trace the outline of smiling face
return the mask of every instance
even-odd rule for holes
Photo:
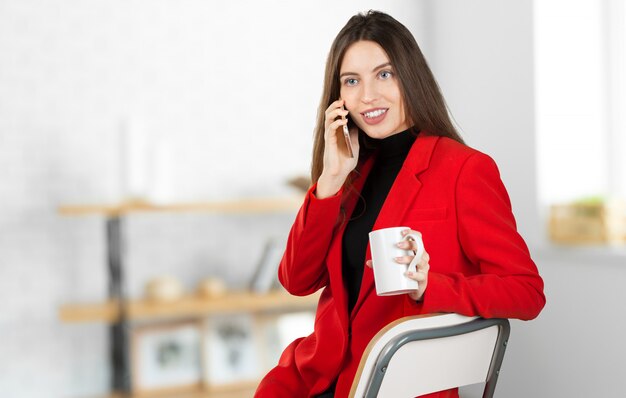
[[[380,45],[372,41],[357,41],[347,49],[340,67],[340,96],[345,102],[345,108],[349,110],[351,119],[363,131],[372,138],[381,139],[403,131],[411,127],[405,113],[404,102],[397,77],[386,53]]]

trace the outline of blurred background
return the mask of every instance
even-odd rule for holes
[[[626,300],[626,260],[623,200],[626,195],[625,7],[623,0],[419,0],[289,2],[277,0],[214,2],[195,0],[0,1],[0,389],[6,397],[105,397],[112,387],[110,323],[117,319],[116,306],[105,308],[111,288],[111,260],[122,254],[124,298],[139,305],[155,294],[142,319],[130,319],[122,326],[129,334],[127,361],[145,392],[223,386],[201,396],[251,396],[233,386],[245,378],[250,388],[290,338],[309,332],[314,301],[269,300],[270,282],[235,307],[217,310],[206,300],[228,301],[229,294],[246,294],[262,269],[271,268],[294,218],[301,192],[288,181],[308,174],[313,132],[327,52],[334,37],[352,14],[374,8],[389,13],[411,29],[431,66],[466,143],[494,157],[510,194],[518,225],[546,282],[547,307],[536,321],[515,322],[498,386],[499,397],[618,397],[626,367],[624,304]],[[205,297],[178,314],[175,301],[195,294],[204,280]],[[167,303],[166,316],[147,316],[159,300]],[[250,358],[254,344],[274,350]],[[111,247],[117,237],[124,243],[120,250]],[[198,346],[203,354],[184,348]],[[223,349],[226,360],[215,359]]]

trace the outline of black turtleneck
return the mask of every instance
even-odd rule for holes
[[[377,148],[376,160],[365,182],[359,199],[346,228],[343,237],[342,255],[343,259],[343,278],[348,294],[348,311],[351,312],[358,298],[365,264],[365,257],[368,241],[368,235],[371,231],[386,198],[406,158],[414,141],[415,137],[411,131],[407,130],[379,140],[372,140]]]

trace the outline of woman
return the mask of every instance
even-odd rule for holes
[[[364,349],[372,337],[388,323],[405,316],[438,312],[453,312],[469,316],[516,318],[526,320],[536,317],[544,305],[543,282],[516,227],[509,200],[495,164],[488,156],[466,146],[450,121],[442,95],[413,36],[402,24],[386,14],[371,11],[351,18],[335,39],[327,61],[324,88],[317,123],[312,165],[312,185],[295,220],[279,270],[280,282],[293,295],[307,295],[323,289],[318,305],[313,334],[295,341],[285,349],[278,364],[262,381],[257,390],[256,397],[347,397]],[[418,281],[420,290],[404,295],[380,297],[375,293],[368,239],[369,231],[408,224],[414,233],[421,233],[426,251],[422,256],[416,272],[406,276]],[[340,131],[348,125],[352,143],[353,158]],[[433,397],[459,397],[455,389],[429,395]],[[396,258],[397,263],[408,264],[413,257]],[[409,250],[411,242],[399,244]]]

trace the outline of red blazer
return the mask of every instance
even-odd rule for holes
[[[288,398],[311,397],[324,391],[337,378],[336,397],[347,397],[363,351],[372,337],[387,324],[404,316],[440,312],[452,312],[470,316],[513,318],[528,320],[536,317],[544,306],[543,282],[524,242],[517,230],[508,195],[493,160],[486,155],[450,139],[420,134],[413,145],[391,189],[372,230],[397,226],[407,226],[422,233],[425,247],[430,256],[430,268],[427,288],[421,302],[415,302],[406,295],[380,297],[376,295],[372,269],[365,267],[359,298],[351,314],[347,310],[347,293],[342,280],[342,238],[346,223],[345,214],[350,215],[356,204],[356,191],[360,192],[374,159],[365,160],[353,192],[340,192],[336,196],[321,200],[314,197],[315,185],[310,189],[291,229],[284,256],[279,267],[279,280],[292,295],[304,296],[323,289],[316,312],[314,332],[310,336],[296,340],[285,349],[277,366],[268,373],[259,385],[255,397]],[[431,395],[435,397],[458,397],[457,389]],[[372,259],[368,246],[365,260]]]

